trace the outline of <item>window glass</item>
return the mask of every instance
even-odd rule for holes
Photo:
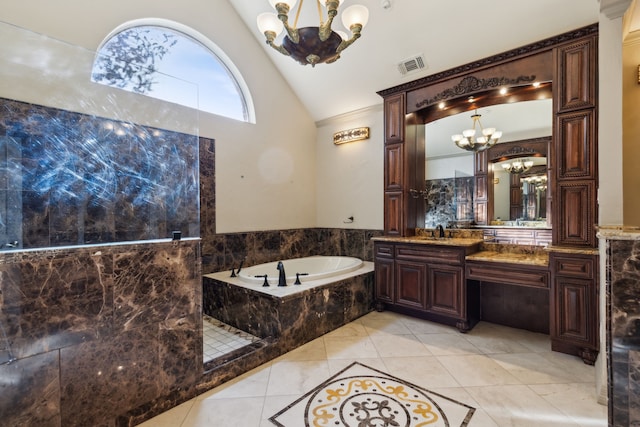
[[[208,48],[201,43],[185,33],[161,26],[135,26],[116,33],[105,42],[99,51],[93,66],[92,81],[191,107],[207,112],[243,121],[249,121],[246,102],[236,79],[222,60]],[[198,105],[194,107],[192,100],[183,97],[174,77],[196,84],[198,88]]]

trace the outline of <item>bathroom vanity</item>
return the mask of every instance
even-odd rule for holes
[[[455,239],[432,239],[423,237],[409,238],[393,238],[377,237],[374,241],[376,288],[376,309],[382,310],[386,307],[408,314],[456,326],[461,331],[465,332],[472,328],[479,320],[479,294],[467,288],[465,282],[465,258],[470,254],[477,252],[482,239],[465,238]]]
[[[375,273],[375,308],[380,311],[385,309],[457,327],[460,332],[468,332],[481,319],[509,326],[545,333],[551,336],[552,350],[579,355],[587,364],[593,364],[597,356],[598,342],[597,331],[598,323],[597,290],[594,284],[598,274],[597,251],[584,249],[580,254],[561,248],[486,243],[480,231],[468,231],[477,237],[449,238],[440,239],[422,236],[402,237],[374,237]]]
[[[495,315],[506,325],[519,317],[551,335],[552,349],[582,357],[585,362],[593,364],[599,351],[598,328],[598,241],[596,235],[598,169],[597,142],[597,67],[598,25],[593,25],[377,92],[384,100],[384,237],[375,239],[376,299],[387,308],[455,325],[462,331],[472,328],[475,321]],[[425,225],[426,203],[422,196],[427,193],[425,151],[430,141],[426,125],[443,118],[492,106],[542,99],[553,100],[548,115],[552,124],[550,135],[498,144],[490,148],[473,152],[472,197],[465,198],[472,206],[472,224],[482,228],[476,242],[436,239],[416,235]],[[490,227],[498,219],[494,207],[495,170],[500,162],[528,157],[547,159],[539,172],[547,180],[533,217],[545,216],[547,228]],[[520,219],[519,180],[510,180],[509,220]],[[516,246],[542,245],[526,256]],[[498,250],[484,242],[485,236],[506,246]],[[529,306],[517,305],[526,300],[533,301]]]

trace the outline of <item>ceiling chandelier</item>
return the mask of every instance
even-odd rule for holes
[[[534,164],[534,162],[530,160],[523,161],[518,159],[511,162],[503,163],[502,166],[504,170],[512,174],[520,174],[527,171],[531,169]]]
[[[267,13],[260,14],[257,19],[258,28],[266,36],[266,43],[284,55],[290,56],[303,65],[310,64],[314,66],[319,63],[331,63],[340,58],[340,53],[352,44],[361,36],[361,31],[367,23],[369,14],[368,9],[361,5],[353,5],[345,9],[341,14],[343,25],[351,31],[350,39],[343,31],[333,31],[331,25],[338,12],[340,0],[325,0],[326,18],[324,17],[320,0],[316,0],[319,18],[319,27],[297,28],[298,20],[304,0],[300,1],[293,26],[289,26],[288,17],[289,12],[295,5],[298,0],[269,0],[270,4],[276,9],[277,14]],[[284,28],[287,34],[283,38],[281,46],[275,43],[276,38]]]
[[[496,144],[502,135],[502,131],[498,131],[494,128],[483,128],[483,127],[480,121],[481,115],[476,111],[471,117],[473,120],[473,128],[471,129],[463,130],[462,135],[458,134],[451,136],[454,143],[460,148],[470,151],[482,151]],[[478,125],[482,135],[475,139],[476,129],[476,125]]]

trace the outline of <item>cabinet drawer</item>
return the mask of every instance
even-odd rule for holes
[[[467,261],[466,266],[466,277],[467,279],[512,285],[542,288],[549,288],[549,273],[547,268],[524,265],[515,265],[491,262],[481,262]]]
[[[595,259],[592,257],[578,257],[558,256],[552,255],[551,257],[554,269],[555,275],[559,276],[580,278],[587,279],[593,279],[595,274]]]
[[[415,260],[419,261],[451,264],[460,264],[463,262],[465,254],[460,250],[436,246],[414,245],[398,245],[395,249],[395,253],[396,259]]]
[[[375,247],[375,257],[392,258],[393,258],[394,253],[393,248],[395,247],[391,244],[384,244],[376,243],[374,247]]]

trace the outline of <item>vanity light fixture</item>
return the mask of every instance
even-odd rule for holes
[[[483,127],[480,121],[481,116],[475,109],[475,113],[471,117],[473,120],[473,128],[465,130],[460,134],[456,134],[451,137],[454,143],[460,148],[469,151],[482,151],[496,144],[502,135],[502,131],[498,131],[494,128],[483,128]],[[482,136],[475,138],[477,124],[481,132]]]
[[[369,127],[362,127],[336,132],[333,136],[333,141],[335,145],[338,145],[346,143],[351,142],[362,140],[369,139]]]
[[[353,5],[345,9],[341,14],[343,25],[352,32],[350,39],[343,31],[333,31],[331,27],[333,20],[337,15],[340,0],[326,0],[324,4],[326,11],[326,17],[324,16],[320,0],[316,0],[319,18],[319,27],[296,28],[304,0],[300,0],[293,25],[289,26],[288,17],[289,12],[295,5],[298,0],[269,0],[270,4],[276,9],[277,14],[267,12],[260,14],[257,18],[258,29],[266,36],[266,43],[285,56],[290,56],[303,65],[311,64],[313,68],[317,63],[331,63],[340,58],[340,53],[352,44],[361,36],[361,31],[368,22],[369,12],[365,6],[359,5]],[[286,28],[286,34],[282,40],[282,44],[278,46],[275,42],[276,37],[281,33]]]
[[[509,163],[503,163],[502,166],[504,170],[512,174],[520,174],[529,170],[534,164],[534,162],[530,160],[523,161],[519,159]]]

